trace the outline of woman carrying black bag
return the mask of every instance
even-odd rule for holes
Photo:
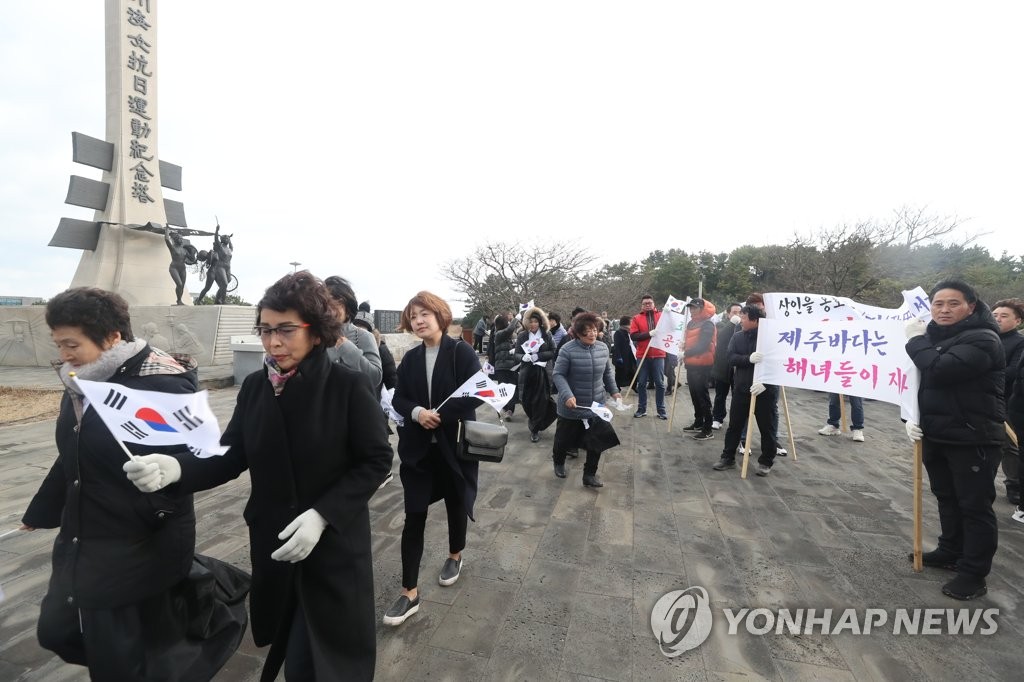
[[[524,311],[524,322],[526,329],[518,335],[513,349],[516,360],[521,363],[520,370],[520,397],[523,409],[529,420],[528,426],[531,433],[531,442],[535,443],[540,440],[540,432],[548,428],[558,416],[552,398],[551,380],[546,365],[555,359],[555,347],[548,331],[549,324],[545,312],[536,306]]]
[[[401,538],[402,590],[398,598],[384,614],[383,624],[398,626],[419,610],[418,580],[428,508],[434,502],[444,499],[448,522],[449,552],[437,580],[442,587],[454,584],[461,574],[468,522],[472,518],[477,489],[479,463],[457,458],[456,441],[460,421],[475,421],[477,398],[447,398],[480,370],[480,361],[470,345],[453,339],[445,333],[452,320],[452,313],[446,302],[430,292],[422,291],[412,298],[401,314],[400,329],[414,334],[424,342],[405,353],[398,369],[398,381],[393,398],[393,408],[404,418],[404,426],[398,426],[399,442],[400,476],[404,491],[405,521]]]
[[[565,461],[569,449],[582,448],[587,452],[582,479],[584,486],[598,488],[604,486],[596,474],[601,452],[620,443],[612,426],[589,409],[593,402],[605,404],[607,394],[616,400],[620,399],[606,343],[597,343],[599,324],[597,316],[587,311],[575,316],[573,323],[574,339],[562,347],[556,360],[553,375],[558,394],[557,404],[558,418],[553,448],[554,471],[557,478],[566,478]]]

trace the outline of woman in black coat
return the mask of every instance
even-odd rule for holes
[[[305,271],[287,275],[269,288],[257,306],[257,334],[261,336],[267,355],[264,368],[247,376],[239,392],[235,411],[221,439],[230,448],[225,455],[203,459],[188,457],[168,461],[159,455],[139,458],[159,470],[156,483],[140,476],[136,484],[145,487],[165,485],[180,478],[177,488],[187,491],[209,489],[249,471],[252,493],[243,513],[249,529],[253,579],[250,598],[254,642],[260,646],[271,645],[261,679],[274,680],[283,662],[286,679],[372,680],[375,663],[375,610],[368,501],[390,470],[393,455],[370,380],[365,374],[331,362],[324,349],[333,346],[341,329],[337,312],[323,283]]]
[[[557,417],[556,406],[551,396],[552,388],[549,371],[546,365],[555,359],[555,347],[549,333],[549,324],[546,314],[539,307],[532,307],[524,312],[523,318],[526,329],[518,335],[513,349],[516,358],[520,363],[520,392],[523,409],[529,419],[528,427],[531,433],[531,442],[537,443],[540,439],[540,433],[553,423]],[[529,343],[535,345],[529,353],[523,346]]]
[[[144,495],[126,479],[121,467],[129,458],[95,410],[85,408],[80,390],[70,377],[72,372],[80,379],[108,382],[135,389],[173,394],[194,393],[198,385],[194,363],[183,364],[132,336],[127,302],[115,293],[89,288],[75,288],[55,296],[47,305],[46,320],[60,354],[59,376],[67,388],[56,424],[57,459],[24,515],[22,530],[61,527],[54,544],[49,586],[43,598],[37,632],[41,646],[58,654],[66,662],[87,666],[92,680],[210,680],[240,643],[246,622],[241,604],[226,628],[204,641],[189,638],[184,614],[176,607],[177,594],[186,588],[194,553],[195,519],[192,496],[178,489],[155,495]]]
[[[447,302],[425,290],[412,298],[402,313],[400,329],[414,333],[424,343],[406,352],[399,367],[392,407],[404,418],[404,426],[399,426],[400,476],[404,490],[405,521],[401,543],[403,577],[401,595],[383,616],[384,625],[398,626],[419,609],[418,578],[428,506],[439,500],[444,499],[448,520],[449,554],[441,569],[439,583],[443,586],[453,585],[460,576],[468,522],[473,515],[478,479],[478,462],[457,459],[455,451],[459,420],[474,421],[477,398],[446,398],[481,369],[479,360],[470,345],[453,339],[445,333],[453,318]]]
[[[488,349],[488,358],[494,368],[493,380],[498,383],[505,383],[517,386],[513,396],[504,406],[501,417],[510,421],[514,413],[516,405],[519,401],[518,376],[516,369],[518,363],[514,355],[514,344],[516,337],[516,331],[519,327],[519,320],[508,313],[501,313],[494,318],[490,343]]]

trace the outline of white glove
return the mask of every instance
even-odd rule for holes
[[[150,455],[137,456],[125,463],[122,468],[131,482],[141,491],[149,493],[159,490],[179,480],[181,476],[181,466],[177,459],[172,456],[163,454],[148,454]]]
[[[753,384],[750,389],[751,395],[756,396],[760,395],[761,393],[765,392],[766,388],[763,383],[758,382]]]
[[[539,358],[538,354],[534,353],[532,354],[531,355],[531,362],[536,362],[540,359]]]
[[[764,358],[764,353],[757,351],[755,351],[749,355],[749,360],[752,364],[756,364],[762,362]]]
[[[527,354],[523,356],[522,362],[527,362],[532,363],[533,361],[533,357],[531,354]]]
[[[927,323],[922,319],[916,318],[908,322],[905,328],[905,332],[908,339],[911,339],[917,336],[921,336],[926,333]]]
[[[908,421],[905,425],[907,434],[911,441],[917,442],[923,438],[923,432],[919,425]]]
[[[314,509],[309,509],[298,516],[277,536],[281,541],[291,536],[288,541],[271,554],[271,558],[278,561],[287,561],[291,563],[296,563],[308,557],[318,542],[328,522]]]

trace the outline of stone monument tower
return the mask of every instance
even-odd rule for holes
[[[118,292],[132,305],[167,305],[175,302],[175,286],[167,274],[169,259],[162,234],[164,224],[186,227],[182,203],[163,199],[163,189],[181,190],[181,168],[158,159],[157,55],[157,0],[105,0],[106,129],[104,141],[73,132],[73,161],[104,170],[100,181],[72,175],[66,203],[96,209],[92,222],[63,217],[49,245],[84,250],[71,286],[94,286]]]

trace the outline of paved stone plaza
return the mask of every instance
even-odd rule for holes
[[[866,609],[956,608],[961,607],[938,590],[949,574],[933,568],[916,575],[905,558],[912,540],[911,450],[894,406],[866,402],[867,443],[817,436],[828,406],[824,394],[788,391],[799,460],[780,458],[768,478],[712,471],[724,434],[701,444],[680,430],[692,417],[685,391],[679,393],[673,432],[653,416],[638,421],[623,413],[614,418],[623,445],[605,455],[599,472],[607,486],[597,491],[580,486],[582,462],[569,459],[570,478],[555,479],[550,462],[552,428],[533,446],[520,411],[510,424],[511,440],[502,465],[482,465],[476,524],[471,523],[465,570],[455,586],[440,588],[435,577],[448,550],[443,510],[432,511],[421,577],[421,611],[397,629],[378,626],[378,680],[754,680],[1018,680],[1024,663],[1024,526],[1013,522],[999,483],[1000,546],[986,596],[968,608],[999,608],[996,635],[892,635],[892,621],[868,636],[809,634],[729,635],[722,608],[857,608],[862,618]],[[85,680],[83,669],[66,665],[38,647],[33,629],[47,581],[54,530],[12,534],[0,540],[0,680]],[[12,530],[53,460],[52,421],[0,428],[0,534]],[[714,624],[707,642],[675,659],[663,656],[648,624],[652,607],[662,593],[700,585],[711,595]],[[247,534],[241,515],[248,488],[247,477],[197,496],[198,550],[248,569]],[[377,613],[381,614],[399,593],[402,490],[397,478],[372,499]],[[264,653],[248,639],[217,679],[256,680]],[[934,500],[925,490],[924,548],[932,548],[937,525]],[[212,404],[224,424],[232,408],[236,390],[213,390]]]

